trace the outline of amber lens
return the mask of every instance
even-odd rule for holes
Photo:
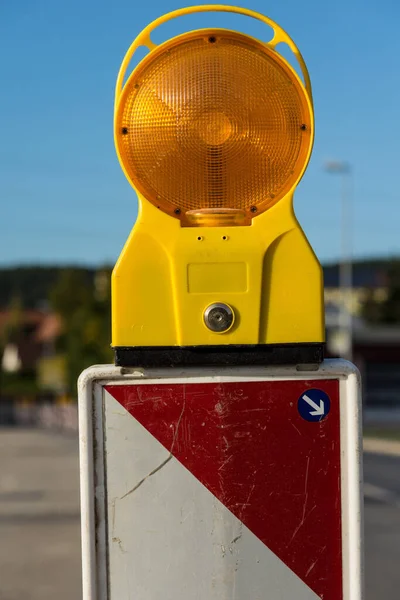
[[[131,75],[124,88],[116,113],[116,136],[118,150],[126,172],[134,186],[152,203],[169,214],[182,218],[187,211],[211,209],[241,209],[253,217],[273,205],[288,192],[299,179],[307,162],[312,141],[310,109],[303,88],[291,69],[276,53],[249,37],[229,31],[208,32],[202,31],[180,36],[148,55]]]

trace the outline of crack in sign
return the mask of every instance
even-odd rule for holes
[[[176,428],[174,434],[170,451],[172,457],[172,452],[176,441],[179,429],[181,422],[186,406],[186,384],[184,384],[183,387],[183,403],[181,412],[177,422]]]
[[[120,498],[121,500],[125,498],[137,490],[145,481],[164,467],[172,458],[172,454],[170,454],[167,459],[166,459],[158,466],[154,469],[135,485],[132,489],[127,492]]]
[[[130,490],[123,495],[120,499],[121,500],[125,498],[136,491],[140,487],[141,487],[146,480],[155,474],[163,468],[173,457],[172,453],[177,437],[179,429],[186,406],[186,384],[183,387],[183,404],[181,412],[176,425],[176,428],[174,433],[169,456],[158,466],[149,473],[144,477]]]
[[[112,540],[115,543],[117,543],[122,553],[125,554],[128,552],[123,548],[121,539],[118,537],[113,537]]]

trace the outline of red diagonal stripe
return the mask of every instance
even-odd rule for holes
[[[185,384],[113,385],[105,388],[136,419],[293,571],[324,600],[342,600],[341,527],[339,418],[339,389],[337,380],[322,381],[248,382]],[[320,423],[311,423],[302,419],[297,410],[297,400],[307,389],[320,388],[331,397],[330,414]]]

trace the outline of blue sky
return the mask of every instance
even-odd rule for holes
[[[179,1],[155,1],[47,0],[1,0],[0,5],[0,65],[1,81],[0,104],[0,264],[75,262],[93,264],[115,261],[135,220],[137,208],[136,196],[123,175],[114,152],[112,129],[114,83],[123,55],[137,33],[152,20],[164,13],[186,5]],[[310,71],[314,93],[316,124],[316,139],[312,159],[295,197],[296,213],[321,261],[333,260],[340,255],[340,178],[323,172],[324,160],[344,159],[353,166],[354,177],[354,253],[357,257],[400,254],[400,198],[398,178],[400,174],[400,80],[398,64],[400,53],[400,5],[397,0],[337,0],[333,3],[322,0],[279,0],[268,2],[253,0],[238,4],[267,14],[285,28],[300,48]],[[159,41],[186,29],[212,25],[239,28],[254,35],[263,35],[263,27],[252,20],[219,15],[183,19],[159,31]]]

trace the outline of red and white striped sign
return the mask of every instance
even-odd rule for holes
[[[349,455],[350,443],[356,451],[357,433],[350,440],[347,433],[350,417],[357,427],[358,399],[346,391],[356,378],[355,373],[335,373],[329,367],[316,374],[286,371],[286,376],[274,377],[270,369],[237,369],[235,374],[207,370],[175,376],[172,370],[160,377],[150,372],[135,378],[115,375],[98,386],[95,405],[95,423],[94,458],[101,473],[97,478],[97,497],[105,506],[94,507],[93,515],[97,515],[97,590],[99,598],[139,598],[143,600],[173,599],[226,600],[359,600],[361,592],[348,575],[352,563],[354,579],[360,571],[360,558],[353,555],[359,541],[359,481],[349,481],[358,473],[355,455]],[[317,419],[309,420],[300,405],[303,399],[310,415],[319,414],[318,393],[331,407]],[[103,548],[108,556],[103,568],[98,561]],[[99,443],[102,447],[101,456],[95,454]]]

